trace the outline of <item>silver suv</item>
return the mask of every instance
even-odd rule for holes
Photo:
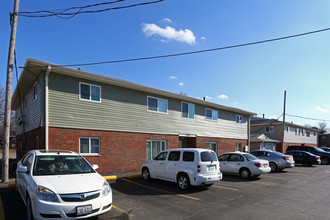
[[[153,178],[176,182],[181,189],[187,189],[191,185],[198,185],[211,186],[213,183],[218,182],[222,179],[222,174],[220,171],[220,165],[217,157],[214,151],[205,149],[189,148],[180,148],[178,149],[173,149],[164,151],[160,153],[152,160],[150,160],[143,164],[141,170],[143,179],[146,180]]]

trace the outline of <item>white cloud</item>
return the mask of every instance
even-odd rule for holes
[[[172,23],[172,20],[168,18],[165,18],[161,20],[164,22]]]
[[[226,95],[223,94],[216,96],[221,99],[228,99],[230,98]]]
[[[177,80],[177,77],[175,76],[171,76],[168,78],[172,79]]]
[[[184,84],[185,83],[181,82],[177,85],[182,86],[184,86]]]
[[[206,40],[206,37],[203,36],[199,39],[203,40]]]
[[[166,39],[161,39],[161,40],[166,42],[172,40],[180,42],[188,43],[188,44],[192,45],[196,43],[196,39],[192,31],[188,29],[182,30],[183,29],[177,30],[173,27],[167,26],[164,28],[162,28],[155,24],[151,24],[143,23],[142,26],[142,30],[144,34],[148,37],[155,35],[158,36],[156,35]]]
[[[330,107],[326,105],[323,105],[326,107],[322,107],[318,106],[314,109],[318,112],[327,113],[330,109]]]

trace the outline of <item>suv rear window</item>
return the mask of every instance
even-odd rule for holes
[[[205,152],[201,152],[201,161],[204,162],[213,161],[217,161],[217,157],[214,151],[203,151]]]
[[[183,152],[183,161],[188,162],[194,162],[195,158],[195,156],[194,152]]]

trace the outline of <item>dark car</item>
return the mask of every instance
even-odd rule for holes
[[[315,164],[317,165],[321,163],[320,156],[315,155],[306,151],[292,150],[288,152],[285,153],[288,155],[292,155],[296,164],[301,164],[309,166],[311,166]]]
[[[321,149],[327,152],[330,152],[330,147],[320,147]]]
[[[321,160],[321,164],[325,165],[330,163],[330,152],[327,152],[317,147],[311,146],[288,146],[286,152],[288,152],[294,150],[306,151],[318,156],[320,156]]]

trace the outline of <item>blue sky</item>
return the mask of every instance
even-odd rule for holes
[[[71,64],[115,60],[171,54],[201,50],[251,42],[307,32],[330,27],[330,0],[279,0],[275,1],[255,0],[238,0],[234,1],[214,0],[205,1],[189,0],[166,0],[161,3],[101,13],[78,15],[71,19],[60,19],[56,17],[42,18],[19,17],[16,46],[18,66],[23,66],[26,58],[33,58],[56,64]],[[244,47],[185,56],[151,60],[81,67],[83,70],[129,81],[177,93],[183,92],[192,97],[198,98],[207,97],[208,101],[257,113],[258,116],[279,117],[283,111],[283,93],[287,90],[287,114],[312,118],[330,120],[330,61],[330,31],[297,38]],[[0,2],[0,86],[5,88],[7,60],[10,34],[9,13],[13,9],[14,0]],[[20,11],[32,11],[58,9],[97,3],[102,1],[38,0],[20,0]],[[287,120],[302,125],[306,124],[315,125],[320,121],[302,119],[287,116]],[[135,0],[128,0],[112,6],[120,6],[143,2]],[[13,80],[15,86],[16,76]]]

